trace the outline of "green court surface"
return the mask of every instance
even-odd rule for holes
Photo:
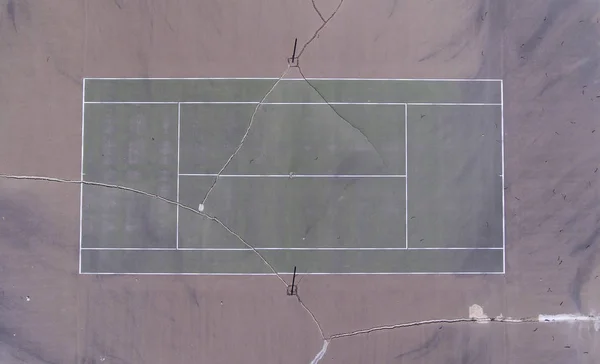
[[[412,273],[504,273],[503,143],[502,138],[502,82],[497,80],[389,80],[341,79],[281,80],[258,108],[259,103],[278,79],[85,79],[84,88],[83,180],[131,188],[159,196],[197,210],[225,163],[234,156],[220,175],[204,204],[203,212],[218,219],[220,223],[159,199],[114,188],[83,185],[81,207],[81,273],[204,274],[271,274],[270,270],[260,257],[239,239],[255,248],[279,272],[290,272],[296,265],[301,272],[322,274],[353,273],[375,274]]]

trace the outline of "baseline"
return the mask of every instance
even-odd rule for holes
[[[430,79],[426,78],[419,79],[399,78],[312,78],[284,78],[284,80],[298,81],[307,80],[356,81],[414,81],[433,82],[437,81],[444,82],[502,82],[502,79],[459,79],[461,78],[454,79],[434,78]],[[92,80],[277,80],[280,78],[274,77],[206,77],[184,78],[112,78],[92,77],[83,79],[87,79]]]
[[[376,247],[372,248],[366,247],[310,247],[306,248],[300,247],[255,247],[254,250],[272,250],[295,251],[371,251],[396,251],[413,250],[417,251],[422,250],[501,250],[504,248],[498,247],[433,247],[415,248],[393,247]],[[182,251],[251,251],[254,249],[246,248],[170,248],[109,248],[101,247],[97,248],[87,247],[83,247],[82,250],[101,251],[173,251],[177,250]]]
[[[435,102],[429,103],[385,102],[271,102],[249,101],[85,101],[86,104],[104,104],[108,105],[113,104],[125,104],[140,105],[149,104],[154,105],[169,104],[173,105],[178,104],[203,104],[226,105],[259,105],[257,104],[266,105],[356,105],[407,106],[405,105],[412,106],[501,106],[501,103],[453,103]]]

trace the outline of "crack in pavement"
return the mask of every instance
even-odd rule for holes
[[[488,317],[480,318],[476,317],[447,319],[436,319],[416,321],[390,325],[385,325],[364,329],[330,335],[325,339],[331,341],[333,340],[348,337],[364,335],[374,332],[392,330],[402,328],[436,324],[470,323],[507,323],[511,324],[524,323],[553,323],[568,322],[572,323],[577,322],[591,322],[600,330],[600,316],[591,315],[565,314],[545,315],[541,314],[537,316],[521,318],[515,318],[499,316],[495,317]]]
[[[325,340],[325,335],[321,325],[314,314],[304,303],[301,299],[297,292],[296,297],[301,306],[307,311],[313,320],[315,324],[316,324],[319,331],[322,339]],[[298,285],[300,282],[299,280]]]
[[[336,8],[332,13],[315,32],[311,38],[304,44],[297,56],[298,64],[299,65],[300,58],[303,53],[306,49],[309,44],[318,36],[321,31],[337,13],[340,8],[345,0],[340,0],[340,1]]]
[[[232,155],[228,159],[219,171],[213,182],[211,186],[205,195],[203,199],[201,204],[204,205],[211,192],[212,192],[220,176],[242,148],[246,139],[248,136],[254,121],[256,115],[259,109],[263,104],[267,98],[275,88],[280,81],[285,77],[290,69],[289,64],[286,69],[267,92],[264,96],[259,102],[255,108],[252,114],[246,130],[238,146]]]
[[[287,283],[268,261],[252,245],[247,242],[238,234],[216,217],[205,213],[176,201],[154,194],[141,190],[119,185],[91,181],[75,180],[66,179],[44,176],[38,176],[16,175],[0,174],[0,178],[12,180],[26,180],[50,182],[86,185],[115,189],[131,192],[159,200],[166,203],[182,208],[215,222],[236,238],[247,247],[252,250],[287,287]]]
[[[495,317],[477,317],[446,319],[433,319],[409,322],[392,325],[385,325],[364,329],[330,335],[324,339],[324,345],[322,349],[313,360],[310,364],[316,364],[325,356],[327,348],[332,341],[338,339],[363,335],[380,331],[386,331],[404,328],[429,325],[440,324],[473,323],[483,324],[490,323],[516,324],[525,323],[569,323],[584,322],[593,323],[596,331],[600,330],[600,316],[575,314],[557,314],[549,315],[540,314],[540,315],[531,317],[519,318],[503,317],[502,315]]]
[[[354,336],[365,335],[374,332],[381,331],[394,330],[394,329],[410,327],[434,324],[446,323],[447,324],[452,323],[471,322],[475,322],[478,320],[475,318],[458,318],[456,319],[437,319],[417,321],[405,323],[396,324],[392,325],[386,325],[378,326],[370,328],[335,334],[328,337],[326,339],[331,341],[331,340]]]
[[[371,146],[378,156],[385,168],[388,168],[388,166],[381,154],[372,142],[368,138],[364,131],[360,128],[352,123],[346,118],[341,115],[336,109],[324,96],[305,76],[299,64],[297,67],[301,76],[308,84],[321,98],[332,110],[337,116],[348,124],[352,128],[362,135],[366,142]]]
[[[319,10],[318,9],[315,3],[315,0],[311,0],[312,4],[313,7],[316,12],[323,22],[326,22],[325,18],[323,16]]]

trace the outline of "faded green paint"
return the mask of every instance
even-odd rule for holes
[[[502,250],[448,251],[435,250],[385,251],[294,251],[260,251],[266,260],[271,262],[277,272],[291,272],[294,266],[298,267],[300,273],[306,272],[315,273],[343,273],[347,272],[364,273],[427,273],[484,272],[495,273],[502,272]],[[183,251],[82,251],[82,267],[84,271],[104,273],[120,272],[125,273],[235,273],[272,273],[269,268],[253,251]]]
[[[329,102],[389,102],[406,103],[431,102],[460,103],[464,102],[477,103],[500,103],[500,82],[469,81],[465,82],[404,80],[310,80],[310,86],[305,80],[290,80],[282,79],[266,101],[271,102],[290,102],[294,103],[311,102],[323,102],[321,95]],[[101,102],[259,102],[278,80],[275,79],[203,79],[199,80],[187,79],[151,80],[111,80],[89,79],[86,82],[86,101]]]
[[[263,105],[259,108],[243,146],[223,174],[278,175],[408,175],[408,213],[406,217],[405,178],[221,178],[206,203],[205,212],[216,216],[253,246],[265,248],[405,248],[405,222],[408,217],[408,244],[410,248],[502,247],[502,218],[500,106],[408,106],[406,123],[404,105]],[[180,173],[197,174],[217,173],[238,146],[257,105],[251,104],[177,104],[177,102],[217,102],[260,101],[276,80],[87,80],[85,98],[89,101],[130,102],[176,102],[171,104],[85,104],[84,179],[135,188],[173,200],[177,199],[178,131],[180,136]],[[176,228],[177,208],[158,200],[124,191],[91,186],[83,186],[83,248],[246,248],[238,239],[216,223],[184,209],[179,210],[179,233]],[[502,272],[503,254],[501,250],[360,250],[298,251],[260,250],[278,271],[289,271],[294,264],[309,272],[380,272],[399,273],[422,272]],[[312,87],[303,80],[282,80],[269,96],[267,102],[361,102],[394,103],[443,102],[500,103],[500,82],[352,81],[311,80]],[[82,251],[83,272],[200,273],[269,273],[264,264],[252,251]],[[215,178],[208,176],[180,176],[179,202],[196,209]],[[408,123],[408,146],[404,143]]]

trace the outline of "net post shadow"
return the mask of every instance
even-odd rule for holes
[[[298,67],[298,59],[296,56],[297,42],[297,38],[295,38],[293,50],[292,57],[287,59],[288,63],[291,67]]]
[[[290,284],[287,288],[287,295],[292,296],[297,295],[297,288],[295,284],[295,280],[297,267],[295,265],[294,267],[292,281],[291,286]]]

